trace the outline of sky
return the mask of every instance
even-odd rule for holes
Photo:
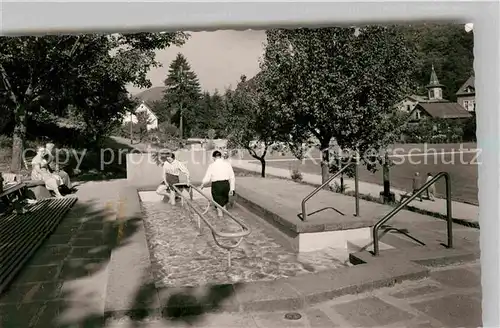
[[[242,74],[251,79],[259,70],[259,60],[263,53],[265,37],[265,31],[248,30],[244,31],[222,30],[211,32],[190,32],[191,38],[181,47],[171,47],[158,51],[156,59],[162,63],[162,67],[154,68],[148,73],[148,77],[151,81],[154,87],[163,85],[168,72],[169,65],[179,52],[185,56],[190,64],[193,71],[197,74],[202,90],[212,92],[217,89],[222,92],[228,87],[234,87]],[[133,95],[143,90],[130,86],[127,90]]]

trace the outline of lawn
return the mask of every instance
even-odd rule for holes
[[[476,164],[468,164],[473,160],[474,154],[463,154],[463,163],[460,162],[457,154],[445,154],[437,156],[437,158],[429,157],[425,163],[424,158],[414,159],[414,164],[410,164],[407,160],[403,163],[391,167],[390,176],[391,186],[403,190],[411,190],[412,184],[412,175],[417,171],[423,176],[430,172],[434,174],[443,171],[447,172],[451,175],[452,196],[454,200],[467,202],[478,205],[478,197],[477,178],[478,176]],[[288,169],[297,168],[304,173],[320,174],[321,170],[319,161],[306,160],[302,162],[297,160],[283,161],[271,161],[267,161],[267,166]],[[359,174],[360,181],[382,185],[382,174],[381,170],[375,173],[371,173],[365,167],[360,167]],[[445,192],[445,187],[444,180],[438,182],[436,187],[438,195],[444,196]],[[421,163],[416,163],[419,159]],[[453,162],[453,164],[447,164]]]

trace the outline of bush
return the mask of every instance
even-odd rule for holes
[[[215,148],[215,143],[211,140],[210,140],[206,143],[205,148],[206,150],[210,150],[210,151],[215,149],[216,147]]]
[[[293,169],[292,169],[290,174],[293,181],[298,182],[302,181],[303,179],[302,173],[296,168],[295,168]]]

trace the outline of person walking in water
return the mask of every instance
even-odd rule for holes
[[[436,191],[435,184],[431,184],[427,189],[427,195],[429,200],[434,201],[435,201],[435,195]],[[433,178],[432,174],[430,173],[428,173],[426,182],[428,182],[432,180]]]
[[[419,172],[415,172],[412,184],[413,194],[416,194],[419,189],[420,189],[421,185],[421,178]],[[421,202],[423,201],[422,195],[421,193],[418,197]]]
[[[180,182],[179,176],[182,172],[185,175],[187,180],[187,185],[191,184],[190,183],[190,175],[188,169],[179,161],[175,159],[175,154],[171,152],[167,152],[165,155],[165,161],[163,164],[163,169],[162,176],[163,180],[159,187],[157,188],[156,193],[163,196],[169,197],[169,200],[172,205],[175,205],[176,195],[175,197],[175,192],[171,186]]]
[[[214,201],[219,205],[225,209],[229,201],[229,196],[234,194],[235,186],[235,177],[233,169],[230,163],[222,158],[222,153],[216,149],[212,155],[214,162],[210,164],[202,181],[200,188],[201,190],[211,182],[211,194]],[[217,215],[222,218],[223,214],[221,209],[217,207]]]

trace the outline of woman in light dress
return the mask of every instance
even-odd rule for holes
[[[62,178],[59,176],[50,172],[48,165],[49,163],[46,157],[48,156],[45,147],[39,147],[35,156],[32,161],[32,168],[31,179],[33,180],[44,181],[46,188],[50,191],[54,192],[57,198],[63,198],[58,188],[64,183]]]

